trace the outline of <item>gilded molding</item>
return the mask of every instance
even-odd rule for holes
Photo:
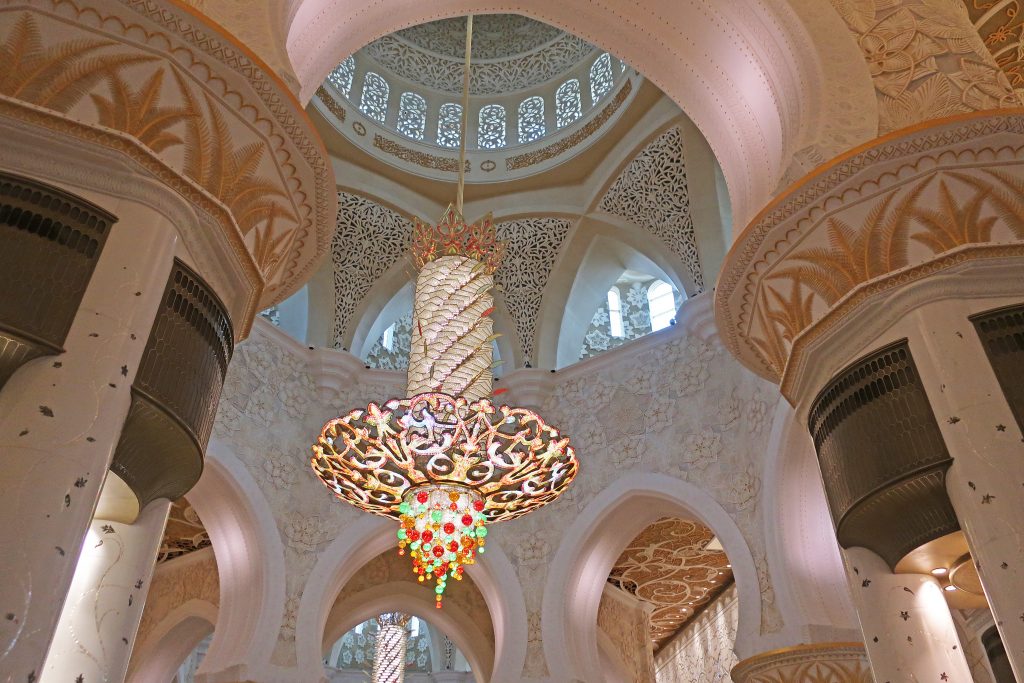
[[[734,683],[805,683],[810,680],[819,683],[874,683],[865,649],[861,643],[836,642],[801,645],[771,651],[759,654],[742,661],[733,668],[731,675]]]
[[[458,159],[453,157],[444,157],[418,151],[407,147],[378,133],[374,135],[373,144],[377,149],[405,161],[422,167],[445,172],[458,173]],[[471,171],[470,161],[466,160],[466,174]]]
[[[347,111],[336,98],[334,98],[328,90],[321,85],[317,90],[315,94],[328,110],[337,118],[339,122],[345,122],[347,115]]]
[[[716,314],[724,343],[746,366],[770,380],[783,383],[783,394],[792,388],[784,381],[807,343],[875,296],[974,256],[990,258],[994,250],[1003,255],[1024,239],[1024,203],[1018,199],[1024,186],[1024,118],[1020,109],[962,115],[893,133],[842,156],[801,180],[761,212],[739,237],[725,260],[716,295]]]

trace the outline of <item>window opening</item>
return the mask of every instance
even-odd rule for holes
[[[443,147],[454,148],[458,148],[460,143],[462,109],[461,105],[453,103],[447,103],[440,106],[437,139],[438,144]]]
[[[384,122],[386,117],[389,95],[389,86],[384,78],[373,72],[368,72],[365,77],[360,104],[360,110],[370,118],[380,123]]]
[[[656,331],[668,327],[674,318],[676,312],[674,292],[672,286],[658,279],[649,287],[647,294],[652,330]]]
[[[520,103],[518,109],[518,142],[522,144],[531,142],[542,138],[545,134],[544,107],[544,100],[539,96],[533,96]]]
[[[578,79],[571,79],[560,86],[556,92],[555,98],[556,112],[556,125],[560,128],[570,124],[582,116],[581,108],[580,84]]]
[[[409,138],[416,140],[423,140],[426,126],[426,101],[421,95],[405,91],[400,98],[400,105],[397,126],[398,131]]]
[[[506,115],[504,106],[494,104],[483,106],[479,113],[478,146],[484,149],[495,149],[505,146],[506,136]]]

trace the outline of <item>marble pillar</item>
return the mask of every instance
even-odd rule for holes
[[[120,222],[112,228],[66,340],[63,354],[36,359],[15,372],[0,394],[0,451],[4,454],[0,480],[4,493],[0,500],[0,607],[0,680],[37,681],[82,549],[84,540],[129,407],[131,386],[170,272],[177,235],[165,224],[135,220],[114,208]]]
[[[148,505],[131,525],[97,517],[91,523],[40,679],[41,683],[63,683],[74,680],[119,682],[124,680],[159,550],[170,506],[170,501],[160,499]]]
[[[759,654],[739,662],[732,670],[731,676],[733,683],[804,683],[808,681],[841,681],[845,683],[874,683],[864,646],[860,643],[815,643],[784,648]]]
[[[982,343],[968,316],[972,313],[965,303],[949,303],[916,311],[919,338],[911,340],[923,382],[953,462],[947,476],[947,491],[966,538],[1016,679],[1024,681],[1024,448],[1022,435],[985,353]]]
[[[903,681],[972,681],[971,673],[948,605],[939,582],[930,575],[892,573],[885,561],[872,551],[858,547],[843,550],[852,595],[864,637],[864,643],[875,680],[879,683]]]

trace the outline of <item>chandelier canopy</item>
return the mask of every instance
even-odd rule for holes
[[[336,496],[366,511],[399,520],[397,535],[400,554],[410,553],[419,582],[434,577],[437,608],[449,579],[461,580],[465,565],[473,563],[486,544],[487,524],[516,518],[556,499],[575,477],[579,465],[568,439],[531,410],[492,404],[493,366],[493,274],[505,253],[490,216],[468,225],[461,214],[464,175],[461,171],[457,206],[449,206],[439,223],[432,225],[416,219],[413,232],[413,260],[418,269],[414,299],[413,326],[408,371],[407,398],[375,403],[326,422],[313,449],[312,468]],[[472,19],[467,18],[467,70],[471,43]],[[464,106],[468,97],[468,76],[464,88]]]

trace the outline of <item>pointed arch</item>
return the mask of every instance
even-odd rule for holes
[[[544,594],[542,629],[545,655],[554,680],[603,680],[600,669],[601,655],[598,639],[597,613],[603,589],[615,560],[632,539],[649,524],[663,517],[672,516],[698,520],[710,527],[721,542],[732,565],[738,592],[741,628],[736,647],[741,657],[750,656],[746,643],[760,630],[761,602],[757,571],[747,541],[732,518],[705,490],[690,482],[655,473],[637,473],[620,478],[596,496],[565,531],[549,569]]]

